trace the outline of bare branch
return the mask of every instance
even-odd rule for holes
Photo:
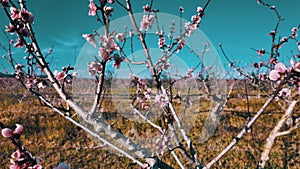
[[[240,132],[229,144],[226,148],[224,148],[222,152],[218,155],[203,168],[208,169],[210,168],[218,161],[229,151],[230,151],[233,146],[247,133],[247,129],[251,127],[264,111],[268,106],[274,99],[277,94],[279,91],[275,92],[271,95],[271,96],[259,110],[255,115]]]
[[[278,122],[277,124],[271,132],[266,140],[266,142],[264,146],[263,151],[261,155],[260,161],[258,165],[258,168],[264,168],[266,164],[266,163],[269,159],[269,154],[274,144],[276,138],[279,136],[283,135],[288,134],[295,129],[295,127],[291,127],[288,131],[282,132],[280,132],[280,130],[283,126],[287,119],[289,119],[292,115],[294,109],[298,101],[294,100],[290,103],[290,104],[288,108],[285,112],[284,114]]]

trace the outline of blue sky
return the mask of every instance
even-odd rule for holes
[[[243,61],[247,64],[257,59],[256,53],[250,47],[259,49],[264,48],[268,51],[270,47],[270,36],[267,35],[269,31],[273,29],[277,19],[274,12],[265,7],[257,5],[256,0],[211,0],[201,24],[200,28],[216,48],[217,52],[222,56],[218,47],[218,43],[222,43],[229,56]],[[95,17],[88,16],[88,0],[73,0],[72,2],[65,0],[27,0],[28,9],[35,15],[34,29],[41,47],[46,52],[53,44],[54,50],[51,56],[51,62],[54,68],[60,69],[60,67],[69,63],[74,64],[79,53],[86,41],[80,36],[85,33],[90,33],[94,30],[100,29],[101,25],[97,22]],[[284,21],[281,22],[279,29],[279,35],[289,35],[292,28],[300,23],[300,12],[299,8],[300,4],[300,0],[269,0],[267,2],[276,6]],[[204,5],[206,1],[202,0],[154,0],[154,8],[159,9],[161,12],[179,16],[179,6],[182,6],[186,9],[182,17],[188,21],[192,15],[196,13],[196,7]],[[147,0],[132,0],[133,12],[143,12],[142,6],[150,2]],[[126,11],[120,8],[116,8],[113,14],[112,21],[126,15]],[[282,49],[282,54],[286,56],[290,54],[290,50],[296,51],[296,45],[292,44]],[[0,59],[0,71],[11,70],[11,69],[4,59]],[[2,9],[0,12],[0,25],[3,29],[8,22],[4,15]],[[21,52],[16,53],[17,61],[22,60],[24,54]],[[5,44],[6,41],[2,32],[0,36],[1,43]],[[0,50],[1,55],[5,54],[4,50]]]

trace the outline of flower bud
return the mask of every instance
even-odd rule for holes
[[[13,135],[13,130],[12,130],[8,128],[4,128],[4,130],[3,128],[1,132],[3,137],[8,138],[12,137]]]
[[[13,133],[16,134],[20,134],[18,135],[22,134],[23,130],[23,126],[20,124],[16,124],[16,128]]]

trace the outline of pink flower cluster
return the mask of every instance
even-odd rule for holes
[[[166,41],[164,36],[164,32],[158,32],[157,34],[159,37],[158,44],[159,48],[164,49],[166,46],[167,48]]]
[[[292,59],[290,62],[291,66],[292,67],[288,68],[282,63],[277,63],[274,68],[274,70],[271,70],[269,74],[269,79],[273,81],[281,81],[282,79],[283,78],[289,75],[290,76],[289,79],[288,78],[290,84],[293,84],[298,87],[299,94],[300,92],[300,75],[299,77],[300,71],[300,61],[299,61],[295,63]],[[285,90],[284,93],[291,93]],[[281,95],[283,95],[282,93]],[[286,95],[288,94],[284,94]]]
[[[146,31],[150,28],[151,28],[152,25],[155,18],[155,16],[153,15],[145,15],[144,14],[143,19],[141,23],[140,29],[142,32],[142,30]]]
[[[19,145],[18,146],[18,150],[17,150],[11,154],[10,165],[10,169],[42,169],[42,166],[39,164],[40,160],[39,158],[36,158],[31,155],[23,146]],[[20,135],[22,134],[23,130],[23,126],[20,124],[16,124],[16,128],[13,130],[9,128],[5,128],[1,130],[2,136],[6,138],[9,138],[13,140],[18,143],[21,143],[19,142],[15,141],[20,139]]]
[[[10,168],[11,169],[42,169],[42,166],[39,164],[37,163],[40,161],[39,159],[32,156],[28,151],[26,152],[30,157],[31,159],[28,159],[26,156],[24,151],[16,150],[16,151],[12,153],[10,163],[11,163]],[[32,160],[34,161],[32,161],[30,160],[32,159]]]
[[[144,7],[143,5],[144,12],[149,12],[151,8],[150,7],[147,3]]]
[[[43,79],[40,79],[36,77],[30,76],[26,76],[24,79],[24,84],[25,84],[27,89],[37,88],[40,89],[45,89],[48,85],[47,81]]]
[[[98,55],[103,59],[101,60],[105,61],[109,59],[111,54],[116,50],[119,50],[119,48],[117,44],[115,44],[113,37],[114,36],[100,36],[101,43],[101,47],[98,50]]]
[[[292,28],[291,38],[293,39],[298,36],[297,31],[298,31],[298,27],[293,27],[295,28]]]
[[[24,76],[25,73],[23,69],[24,67],[24,65],[22,64],[16,64],[15,67],[16,74],[15,74],[17,79],[18,79]]]
[[[157,71],[157,73],[161,73],[163,70],[167,70],[170,66],[169,59],[168,59],[163,58],[159,60],[159,63],[156,69]]]
[[[13,34],[17,31],[19,35],[25,37],[30,37],[31,35],[30,30],[29,32],[28,25],[26,24],[30,24],[33,23],[34,19],[34,15],[30,12],[29,12],[24,8],[23,7],[20,11],[19,9],[14,7],[10,7],[10,16],[12,20],[12,22],[8,25],[10,26],[5,26],[5,31],[11,34]],[[17,41],[14,45],[14,47],[21,48],[25,45],[25,42],[20,38],[19,37]],[[7,3],[8,3],[8,1],[6,2],[2,2],[2,5],[4,5],[4,7],[7,7],[3,4]]]
[[[139,105],[142,110],[148,111],[150,108],[151,94],[155,94],[155,91],[150,88],[148,88],[144,82],[143,82],[141,78],[137,77],[132,75],[131,78],[135,81],[137,86],[136,93],[137,94],[139,95],[136,99],[138,103],[136,104]]]
[[[111,14],[114,10],[114,8],[109,6],[104,6],[103,9],[104,13],[106,17],[113,16]]]
[[[121,64],[124,60],[125,59],[118,54],[114,54],[113,58],[115,62],[114,61],[113,67],[117,68],[118,70],[120,68]]]
[[[77,72],[69,73],[69,71],[74,70],[74,67],[72,67],[69,65],[66,67],[62,67],[62,71],[55,70],[54,73],[55,78],[59,81],[63,81],[67,83],[71,83],[73,78],[75,78],[77,76]]]
[[[13,130],[9,128],[6,128],[2,129],[1,134],[2,132],[2,136],[6,138],[10,138],[17,137],[17,138],[22,134],[23,130],[23,126],[20,124],[16,124],[16,128]]]
[[[286,75],[289,72],[287,71],[291,71],[293,69],[289,69],[282,63],[277,63],[274,68],[274,70],[271,70],[269,74],[269,76],[270,80],[275,81],[279,80],[280,79],[282,75]],[[298,69],[299,69],[298,67],[300,66],[300,62],[299,62],[295,65],[291,60],[292,65],[294,70],[299,71]]]
[[[24,8],[21,9],[21,11],[18,9],[14,7],[10,7],[10,14],[12,19],[15,20],[22,21],[24,23],[33,23],[34,19],[34,15],[30,12],[29,12]]]
[[[256,50],[257,54],[262,56],[263,55],[265,54],[265,49],[259,49],[261,50]]]
[[[89,6],[88,4],[89,10],[88,15],[91,16],[95,16],[97,13],[98,8],[96,4],[92,1],[94,0],[90,0]],[[112,15],[111,14],[114,10],[114,8],[109,6],[104,6],[102,10],[105,13],[103,14],[107,17]],[[113,4],[114,2],[114,0],[107,0],[108,3]]]
[[[144,15],[140,25],[140,29],[142,32],[142,30],[146,31],[150,28],[151,28],[152,25],[155,18],[155,16],[153,15]]]
[[[27,11],[25,8],[23,8],[20,10],[14,7],[10,7],[10,14],[12,21],[13,19],[13,24],[11,24],[8,26],[6,26],[6,31],[12,34],[16,31],[22,35],[23,36],[28,37],[31,35],[26,25],[28,23],[33,23],[34,19],[34,17],[32,13]]]
[[[281,76],[282,75],[286,74],[287,68],[283,63],[277,63],[275,66],[274,70],[270,71],[269,76],[270,80],[274,81],[278,80]]]
[[[55,70],[54,73],[55,78],[60,81],[64,80],[67,76],[67,74],[66,73],[62,71],[62,72],[57,71],[59,70]]]
[[[97,8],[96,4],[92,1],[94,0],[90,0],[90,2],[88,6],[89,7],[89,11],[88,15],[91,16],[95,16],[97,12]]]
[[[193,15],[191,18],[191,21],[193,22],[189,22],[185,23],[185,26],[186,30],[184,34],[186,37],[190,37],[191,33],[197,29],[201,21],[201,19],[204,14],[203,8],[201,7],[197,7],[197,15]]]
[[[163,134],[161,134],[160,138],[158,138],[155,142],[155,143],[157,146],[158,148],[159,146],[159,151],[160,155],[163,155],[165,151],[166,152],[168,149],[168,144],[170,143],[171,139],[172,136],[173,138],[173,135],[169,136],[167,136]],[[167,118],[166,116],[166,120],[167,122]]]
[[[96,74],[101,73],[101,72],[103,69],[103,67],[101,63],[97,60],[95,61],[94,61],[88,64],[88,71],[91,76],[95,76]]]
[[[83,34],[82,37],[86,39],[87,42],[91,44],[95,47],[96,47],[96,43],[95,38],[96,34]]]
[[[186,75],[187,78],[189,78],[193,76],[194,68],[190,68],[192,69],[189,69]]]
[[[157,94],[155,97],[155,98],[154,102],[160,106],[162,108],[166,106],[169,102],[169,98],[168,98],[167,94]]]
[[[184,39],[180,39],[178,43],[179,43],[176,49],[176,53],[177,53],[183,48],[185,44],[185,40]]]

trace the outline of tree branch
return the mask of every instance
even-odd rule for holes
[[[291,118],[293,111],[298,101],[294,100],[290,103],[290,104],[288,108],[285,112],[285,113],[281,118],[277,124],[271,132],[266,140],[266,142],[264,146],[263,151],[261,155],[260,161],[258,165],[258,168],[265,168],[265,166],[267,162],[269,159],[269,154],[275,142],[275,139],[279,136],[286,134],[289,134],[293,129],[293,127],[290,128],[292,129],[291,131],[281,132],[280,131],[287,119]]]

